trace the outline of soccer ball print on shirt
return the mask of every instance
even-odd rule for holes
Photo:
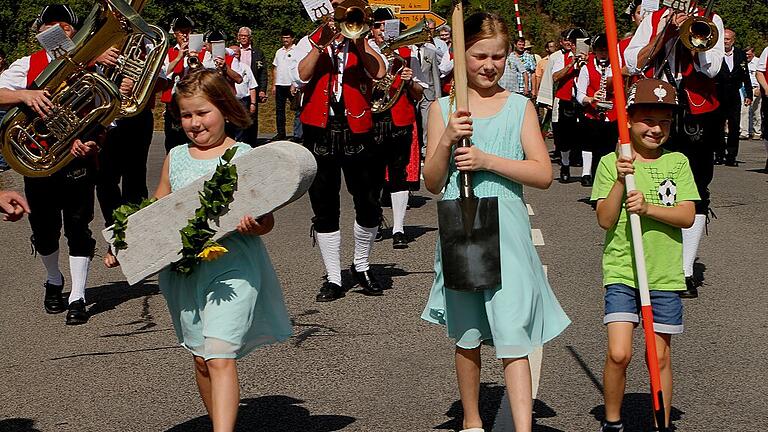
[[[670,179],[666,179],[661,182],[658,188],[658,196],[661,203],[666,206],[674,206],[676,202],[676,185],[674,181]]]

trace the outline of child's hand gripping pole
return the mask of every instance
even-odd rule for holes
[[[653,314],[650,298],[642,238],[641,220],[638,214],[630,213],[629,218],[631,227],[633,251],[635,259],[637,280],[641,303],[641,312],[645,339],[647,362],[651,384],[651,392],[654,414],[659,431],[667,431],[664,402],[661,384],[654,327]],[[621,155],[631,159],[632,153],[629,135],[625,93],[618,52],[618,41],[613,0],[602,0],[610,62],[613,78],[612,82],[617,112]],[[625,181],[627,194],[636,189],[634,175],[627,175]]]

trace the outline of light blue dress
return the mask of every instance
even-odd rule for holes
[[[203,261],[188,275],[177,274],[168,267],[159,274],[159,284],[168,306],[177,336],[181,344],[195,355],[206,359],[217,358],[241,358],[259,346],[288,339],[292,333],[291,323],[285,307],[281,288],[268,254],[261,239],[257,236],[244,235],[234,232],[219,242],[230,251],[213,261]],[[201,160],[191,158],[188,145],[174,147],[170,152],[169,177],[172,191],[182,188],[203,175],[210,176],[221,159]],[[238,156],[252,149],[247,144],[236,143]]]
[[[438,239],[435,257],[435,278],[426,307],[422,314],[424,321],[445,325],[449,337],[455,339],[458,347],[472,349],[483,343],[495,346],[497,358],[517,358],[526,356],[539,346],[559,335],[570,323],[548,283],[531,238],[531,230],[526,206],[523,199],[522,185],[509,179],[488,171],[479,171],[472,174],[475,195],[479,197],[498,197],[502,278],[501,286],[480,292],[463,292],[444,288],[440,244]],[[485,152],[509,159],[524,160],[520,137],[527,98],[513,93],[498,113],[488,118],[473,118],[473,144]],[[459,175],[452,160],[443,200],[457,199],[459,195]],[[446,124],[449,110],[447,96],[439,100]]]

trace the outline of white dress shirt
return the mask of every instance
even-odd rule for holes
[[[255,89],[259,86],[249,66],[244,63],[238,63],[238,69],[234,69],[233,65],[233,70],[238,73],[242,76],[242,83],[235,83],[236,95],[238,99],[249,97],[250,93],[250,90]]]
[[[283,47],[277,50],[272,64],[275,68],[275,80],[274,85],[281,86],[290,86],[293,82],[291,71],[294,68],[296,60],[296,54],[295,50],[296,46],[295,44],[287,48]]]

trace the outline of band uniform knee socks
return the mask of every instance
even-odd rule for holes
[[[319,245],[323,261],[326,268],[327,280],[332,283],[336,284],[340,286],[342,281],[341,276],[340,258],[341,236],[340,230],[335,232],[325,233],[316,233],[317,244]]]
[[[361,272],[369,270],[369,256],[378,230],[378,226],[368,228],[360,226],[355,220],[354,229],[354,237],[355,241],[354,256],[354,261],[355,269],[359,272]]]
[[[63,285],[63,278],[59,266],[59,251],[58,249],[52,253],[48,255],[40,255],[42,261],[45,268],[47,272],[47,277],[46,281],[54,285]]]

